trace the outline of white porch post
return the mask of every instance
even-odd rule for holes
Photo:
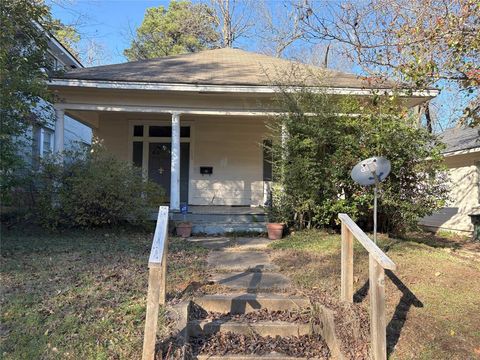
[[[54,152],[57,153],[62,153],[64,150],[64,109],[56,107],[55,108],[55,122],[54,145]]]
[[[180,210],[180,113],[172,113],[172,125],[171,148],[171,177],[170,200],[170,209],[176,211]]]

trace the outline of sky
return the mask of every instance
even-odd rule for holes
[[[74,24],[81,35],[81,40],[78,47],[82,55],[82,61],[85,66],[91,66],[127,62],[122,51],[129,46],[132,35],[141,23],[147,8],[163,5],[168,8],[169,0],[163,0],[157,1],[127,0],[46,0],[51,7],[53,17],[59,19],[66,24]],[[446,90],[441,93],[437,99],[433,102],[434,106],[433,112],[438,120],[436,126],[437,131],[451,126],[450,120],[459,114],[451,116],[455,108],[451,104],[458,103],[463,100],[455,90]],[[235,45],[246,50],[259,51],[254,42],[246,40],[239,40]],[[341,62],[337,68],[351,72],[359,73],[359,69]],[[87,48],[91,50],[92,60],[88,60]],[[307,48],[312,46],[304,43],[299,45]],[[277,0],[266,0],[274,3]],[[93,40],[96,46],[91,46]]]
[[[51,7],[53,17],[59,19],[66,24],[76,24],[82,39],[79,45],[80,49],[88,47],[88,41],[95,40],[102,48],[103,56],[100,56],[99,64],[107,64],[125,62],[126,60],[123,54],[123,50],[129,46],[131,31],[141,24],[145,11],[148,7],[152,7],[161,5],[168,6],[169,0],[162,1],[118,0],[114,1],[96,0],[69,0],[67,1],[47,1]]]

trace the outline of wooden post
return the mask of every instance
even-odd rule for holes
[[[168,250],[167,252],[168,242],[166,238],[165,243],[165,248],[162,262],[161,267],[161,280],[160,289],[159,304],[161,305],[165,305],[166,301],[166,288],[167,282],[166,278],[167,274],[167,256]]]
[[[371,320],[371,347],[372,355],[374,360],[387,360],[386,335],[385,302],[385,273],[383,267],[376,261],[372,255],[369,255],[369,272],[370,302],[371,312],[370,316]]]
[[[145,327],[142,360],[153,360],[155,355],[156,338],[160,298],[162,283],[161,285],[162,277],[162,267],[158,266],[153,266],[149,268],[149,275],[148,286],[147,301],[146,314]]]
[[[341,228],[341,300],[346,301],[352,303],[353,301],[353,235],[349,228],[342,221]]]

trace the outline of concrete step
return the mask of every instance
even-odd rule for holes
[[[220,332],[230,332],[242,335],[250,335],[255,334],[262,337],[270,336],[273,337],[279,336],[284,337],[290,337],[308,335],[312,334],[312,330],[310,324],[296,323],[281,321],[263,321],[253,322],[239,321],[217,320],[191,320],[188,324],[188,332],[189,336],[194,336],[211,335]]]
[[[248,222],[242,223],[227,223],[209,222],[207,223],[193,223],[192,228],[192,233],[195,234],[218,235],[232,233],[243,233],[260,234],[266,232],[266,223],[252,223]]]
[[[285,276],[275,272],[267,272],[259,271],[255,272],[247,271],[241,272],[227,272],[214,274],[210,277],[210,281],[236,291],[245,291],[250,293],[255,292],[266,292],[285,291],[291,287],[291,281]]]
[[[213,251],[208,255],[207,262],[209,267],[214,269],[217,271],[228,271],[232,272],[239,271],[275,271],[280,270],[278,266],[270,262],[269,256],[266,252],[260,251],[225,251]]]
[[[170,220],[177,221],[190,221],[194,223],[207,223],[211,222],[228,223],[261,223],[266,221],[266,214],[208,214],[188,213],[184,215],[179,213],[171,213],[170,216]]]
[[[270,353],[272,354],[260,355],[243,355],[239,354],[239,355],[235,354],[227,355],[198,355],[197,358],[199,360],[302,360],[307,358],[302,358],[292,357],[277,353]]]
[[[227,295],[207,295],[196,298],[192,301],[208,312],[215,312],[235,314],[242,314],[251,312],[262,309],[266,309],[269,311],[293,311],[310,307],[311,304],[308,298],[296,296],[284,296],[276,294],[231,294]]]

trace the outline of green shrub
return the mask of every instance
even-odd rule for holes
[[[148,220],[152,211],[165,200],[165,193],[156,183],[143,179],[141,170],[124,161],[119,160],[107,152],[99,145],[94,145],[91,150],[78,151],[72,154],[66,154],[67,160],[62,164],[57,157],[51,156],[41,161],[38,170],[33,172],[28,184],[26,194],[28,199],[27,216],[30,220],[44,227],[52,228],[63,227],[92,227],[114,225],[124,222],[135,224],[141,224]]]
[[[281,99],[287,114],[272,121],[274,164],[274,180],[280,184],[272,196],[278,213],[289,219],[289,224],[299,228],[338,226],[338,212],[346,212],[364,227],[371,228],[373,207],[373,188],[358,186],[350,177],[351,170],[358,161],[373,156],[385,156],[392,162],[391,175],[381,184],[379,206],[379,225],[383,231],[401,232],[416,225],[418,219],[431,213],[443,205],[448,191],[441,152],[442,146],[433,135],[418,126],[418,122],[394,98],[380,97],[362,101],[352,98],[341,99],[332,96],[305,91],[300,93],[285,93]],[[281,126],[285,128],[288,135],[282,143]],[[356,114],[351,116],[341,114]]]

